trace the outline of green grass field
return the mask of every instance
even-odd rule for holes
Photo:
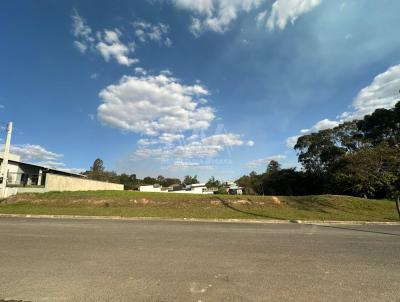
[[[94,192],[54,192],[42,194],[22,194],[0,201],[0,213],[7,214],[37,214],[107,216],[138,217],[187,218],[235,219],[275,219],[290,220],[294,219],[307,220],[347,220],[370,221],[394,221],[398,220],[394,202],[387,200],[374,200],[345,196],[326,195],[314,196],[277,196],[281,203],[277,205],[272,196],[253,196],[205,195],[158,193],[147,193],[131,191],[96,191]]]

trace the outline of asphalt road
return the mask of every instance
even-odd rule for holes
[[[0,218],[0,300],[49,301],[260,301],[400,301],[400,226],[324,226],[289,224],[251,224],[147,221],[72,220]]]

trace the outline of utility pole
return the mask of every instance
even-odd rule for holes
[[[9,122],[7,128],[6,135],[6,141],[4,149],[2,165],[1,164],[0,176],[2,179],[2,181],[0,185],[0,197],[4,198],[5,197],[7,180],[8,168],[8,161],[11,142],[12,126],[12,122]]]

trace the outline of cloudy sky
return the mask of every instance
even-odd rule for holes
[[[379,107],[391,108],[399,98],[400,80],[400,17],[400,1],[394,0],[235,0],[44,1],[3,1],[0,13],[0,122],[14,121],[13,152],[21,155],[24,160],[61,168],[88,169],[95,158],[102,158],[107,168],[119,172],[136,173],[139,177],[163,175],[180,177],[187,174],[198,174],[203,181],[212,175],[223,180],[232,179],[253,170],[262,172],[271,159],[277,159],[285,166],[297,166],[296,155],[292,147],[299,135],[335,126],[342,121],[360,118]],[[4,142],[4,128],[0,134]]]

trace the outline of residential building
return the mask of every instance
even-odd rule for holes
[[[214,194],[214,190],[210,189],[206,187],[205,183],[197,183],[199,184],[184,185],[178,184],[172,185],[166,188],[164,188],[158,184],[141,186],[139,187],[139,191],[142,192],[154,192],[175,193],[197,194]]]
[[[52,191],[76,191],[99,190],[123,190],[123,185],[97,181],[87,179],[85,176],[80,174],[53,168],[47,167],[43,165],[27,163],[21,161],[19,156],[14,154],[9,154],[9,158],[7,166],[6,179],[0,178],[0,182],[6,181],[6,187],[2,197],[6,197],[20,193],[26,193],[30,192],[35,193],[42,193]],[[0,153],[0,164],[3,165],[3,153]]]
[[[231,195],[242,195],[243,193],[243,187],[238,186],[235,182],[231,181],[228,181],[224,183],[223,186],[226,190],[227,193]]]

